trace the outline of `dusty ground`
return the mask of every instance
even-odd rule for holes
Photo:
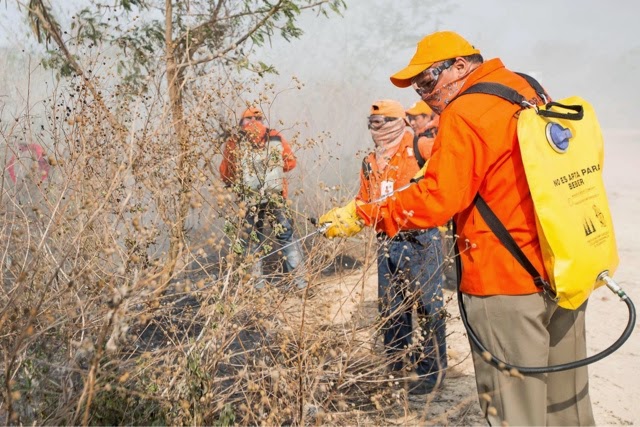
[[[458,315],[457,301],[453,291],[444,291],[447,309],[451,315],[451,321],[447,324],[449,368],[444,386],[438,393],[422,397],[410,396],[407,405],[400,403],[385,410],[384,425],[474,425],[483,423],[476,397],[473,371],[468,342]],[[373,324],[377,311],[377,281],[375,267],[365,265],[355,270],[344,271],[340,274],[325,279],[319,285],[321,289],[318,296],[312,300],[314,321],[321,323],[344,324],[354,323],[363,326]],[[370,346],[373,351],[379,350],[380,342],[369,335]],[[379,423],[378,417],[362,420],[364,424]]]
[[[640,262],[640,233],[638,222],[640,215],[640,192],[637,187],[640,181],[634,173],[640,154],[640,133],[610,132],[605,135],[607,141],[604,174],[618,240],[620,266],[614,277],[640,307]],[[450,367],[444,388],[437,394],[421,399],[412,398],[404,411],[392,411],[384,422],[389,425],[441,424],[454,425],[469,425],[484,424],[476,398],[473,370],[467,338],[459,318],[456,297],[449,290],[446,294],[448,311],[453,315],[448,325],[448,354]],[[631,337],[619,351],[590,367],[591,396],[597,425],[640,425],[640,410],[637,403],[640,392],[640,328],[636,327]],[[375,317],[377,297],[375,267],[365,267],[341,274],[339,280],[327,280],[318,298],[316,315],[331,323],[366,322]],[[617,339],[627,323],[627,307],[605,288],[601,288],[592,295],[587,316],[588,332],[588,350],[591,355],[603,350]]]
[[[604,176],[615,227],[620,259],[620,265],[613,277],[623,288],[635,303],[640,308],[640,188],[640,180],[637,173],[640,156],[640,132],[605,131],[605,153]],[[629,340],[615,353],[590,367],[591,395],[597,425],[640,425],[640,407],[637,400],[640,395],[640,329],[637,324]],[[627,324],[627,308],[608,289],[599,289],[592,296],[587,314],[588,340],[588,352],[593,354],[614,342]]]

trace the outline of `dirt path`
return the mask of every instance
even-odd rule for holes
[[[636,304],[640,306],[640,234],[638,222],[640,215],[640,193],[637,187],[639,181],[635,172],[640,154],[640,134],[616,133],[606,136],[608,141],[604,174],[618,240],[620,266],[614,277],[620,283]],[[410,398],[407,411],[398,416],[392,414],[384,421],[390,425],[436,424],[463,425],[485,425],[477,401],[469,344],[460,319],[455,295],[447,290],[446,299],[451,318],[447,325],[447,340],[450,369],[443,389],[435,395],[420,399]],[[596,425],[640,425],[640,411],[637,404],[640,388],[640,328],[636,326],[632,336],[620,350],[605,359],[590,366],[590,387]],[[333,324],[373,322],[377,308],[377,291],[375,267],[363,268],[330,279],[322,284],[322,313],[319,317]],[[588,351],[591,355],[603,350],[617,339],[627,323],[627,307],[605,288],[600,288],[592,295],[587,313]]]
[[[615,228],[620,260],[620,264],[614,277],[635,303],[637,309],[640,308],[640,192],[638,185],[640,181],[637,173],[640,156],[640,132],[605,131],[605,162],[603,171]],[[629,339],[616,353],[590,366],[590,387],[595,417],[597,425],[640,425],[640,409],[638,405],[638,396],[640,396],[640,332],[639,321]],[[605,288],[596,290],[590,300],[587,314],[588,352],[593,354],[605,348],[615,341],[623,330],[627,322],[627,308],[610,292]]]
[[[449,364],[448,375],[443,387],[438,393],[419,397],[410,396],[406,406],[399,405],[386,411],[385,424],[392,425],[475,425],[484,423],[478,405],[469,346],[458,312],[457,301],[453,292],[445,291],[446,306],[452,318],[447,323],[447,340]],[[337,277],[332,277],[320,284],[321,294],[315,299],[313,311],[321,314],[316,321],[323,317],[325,321],[335,324],[347,324],[351,322],[361,325],[369,325],[374,323],[377,312],[377,279],[374,266],[369,268],[365,266]],[[381,344],[369,335],[371,350],[375,352],[375,347]]]

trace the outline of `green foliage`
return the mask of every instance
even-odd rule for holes
[[[98,46],[114,46],[117,50],[115,62],[122,85],[119,92],[133,94],[146,92],[148,79],[164,71],[167,54],[171,54],[175,57],[180,74],[193,65],[202,68],[216,61],[262,75],[276,72],[273,66],[260,62],[254,63],[250,58],[255,48],[263,46],[276,34],[288,41],[298,38],[304,33],[297,23],[297,19],[304,10],[309,9],[324,16],[330,11],[339,14],[346,6],[345,0],[284,0],[273,3],[261,0],[235,0],[175,2],[171,16],[166,16],[165,2],[158,0],[121,0],[110,6],[95,0],[74,15],[69,28],[61,28],[51,7],[42,0],[32,0],[29,15],[33,31],[39,41],[51,42],[51,35],[42,24],[42,18],[46,20],[63,35],[62,39],[71,55],[85,56],[88,50]],[[51,50],[45,62],[45,66],[58,69],[60,76],[70,76],[69,59],[59,52]],[[172,36],[171,46],[166,46],[165,34],[167,20],[171,20]]]
[[[71,24],[71,29],[75,31],[76,42],[79,46],[81,44],[98,45],[104,38],[106,32],[110,29],[109,25],[100,20],[101,17],[92,12],[88,7],[78,12]]]
[[[134,6],[140,8],[145,8],[146,6],[144,1],[140,0],[121,0],[120,4],[126,11],[130,12],[132,11]]]
[[[57,70],[58,77],[63,77],[65,78],[73,76],[74,72],[73,68],[67,59],[57,51],[51,50],[47,50],[47,56],[43,59],[42,64],[45,69]]]
[[[231,426],[235,424],[236,417],[235,412],[231,404],[226,404],[220,413],[218,419],[217,425],[222,426]]]
[[[129,394],[122,388],[100,390],[96,395],[91,411],[93,425],[141,425],[160,426],[167,425],[166,416],[163,409],[159,403],[151,399],[143,398]]]

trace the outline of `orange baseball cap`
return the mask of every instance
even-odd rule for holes
[[[378,100],[372,103],[370,110],[370,115],[381,115],[386,117],[401,118],[407,118],[403,106],[399,102],[392,100],[385,99],[387,100]]]
[[[459,34],[451,31],[442,31],[433,33],[423,38],[417,45],[417,49],[408,66],[391,76],[390,79],[395,86],[403,88],[411,85],[411,79],[435,63],[443,60],[480,53],[480,51],[473,46]]]
[[[431,115],[433,112],[426,102],[420,100],[416,102],[410,107],[410,108],[406,110],[406,114],[409,115],[415,116],[423,114],[426,115]]]
[[[262,111],[255,107],[250,107],[243,112],[242,117],[242,118],[249,117],[263,117],[263,115]]]

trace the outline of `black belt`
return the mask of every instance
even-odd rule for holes
[[[410,231],[398,232],[393,238],[389,239],[390,241],[403,242],[408,242],[412,243],[421,244],[421,243],[418,239],[418,237],[426,232],[426,230],[414,230]],[[385,233],[378,233],[377,236],[380,239],[384,239],[387,237]]]

